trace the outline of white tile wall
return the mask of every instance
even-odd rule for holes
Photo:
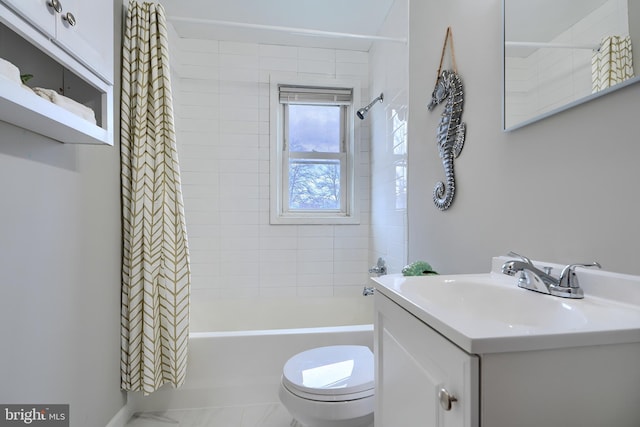
[[[370,86],[371,98],[384,92],[384,102],[372,108],[368,117],[364,123],[370,126],[371,140],[371,229],[369,255],[369,263],[374,266],[379,256],[386,260],[389,273],[399,273],[407,263],[407,200],[406,181],[408,94],[408,46],[404,44],[377,42],[370,52]],[[407,37],[408,0],[396,0],[389,14],[381,34],[397,38]]]
[[[592,51],[584,49],[540,49],[525,58],[507,58],[505,65],[510,84],[506,89],[505,94],[510,108],[506,111],[506,123],[513,124],[559,107],[591,93],[592,82],[591,75],[591,65]],[[627,0],[610,0],[554,39],[551,43],[597,44],[605,35],[628,35]]]
[[[358,190],[361,218],[361,225],[324,226],[269,225],[269,77],[272,72],[293,77],[312,76],[357,79],[361,81],[362,99],[369,99],[369,53],[218,41],[180,39],[177,44],[174,91],[178,148],[181,165],[184,200],[192,262],[193,297],[204,294],[226,297],[333,296],[360,294],[368,276],[369,222],[369,167],[362,168],[362,185]],[[362,140],[362,158],[369,162],[368,141]]]

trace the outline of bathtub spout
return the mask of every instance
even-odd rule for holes
[[[376,288],[372,287],[365,286],[363,289],[363,296],[369,296],[374,294],[375,289]]]

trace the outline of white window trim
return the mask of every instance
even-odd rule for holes
[[[359,124],[355,120],[355,112],[360,103],[360,83],[355,80],[334,79],[315,77],[297,77],[293,78],[289,75],[271,74],[270,79],[270,224],[336,224],[360,224],[359,200],[355,190],[360,188],[360,139]],[[345,213],[329,212],[284,212],[283,207],[283,180],[282,173],[283,169],[282,158],[283,144],[282,109],[279,100],[279,85],[287,85],[352,88],[353,103],[347,110],[346,118],[348,126],[346,142],[349,148],[346,165],[353,173],[347,177],[347,187],[343,193],[346,197],[347,209]]]

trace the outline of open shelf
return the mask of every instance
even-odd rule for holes
[[[110,144],[108,131],[40,97],[31,91],[20,86],[4,78],[0,78],[0,119],[20,127],[65,143]]]

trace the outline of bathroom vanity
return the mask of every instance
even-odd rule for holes
[[[491,274],[407,277],[391,275],[374,278],[376,287],[375,308],[376,400],[375,427],[391,427],[399,425],[461,427],[538,427],[542,426],[583,427],[594,426],[637,427],[640,423],[640,278],[603,271],[577,270],[585,295],[584,299],[570,300],[517,288],[517,279],[499,272],[505,258],[494,258]],[[544,264],[557,273],[561,266]]]

